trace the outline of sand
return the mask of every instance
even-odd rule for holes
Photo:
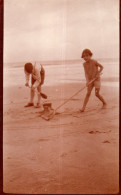
[[[4,163],[3,171],[4,192],[10,193],[41,194],[109,194],[118,193],[119,189],[119,106],[119,100],[118,87],[110,87],[102,86],[101,92],[108,104],[106,109],[101,109],[102,104],[95,96],[94,91],[93,91],[85,112],[80,114],[78,111],[82,106],[82,105],[86,91],[85,90],[71,100],[58,111],[60,114],[56,115],[50,121],[46,121],[40,117],[39,108],[24,108],[24,105],[28,102],[29,96],[29,89],[23,86],[21,87],[14,86],[4,88],[4,119],[3,142],[3,165]],[[52,104],[54,109],[84,85],[77,83],[73,84],[69,83],[51,87],[43,86],[43,92],[49,96],[49,100]]]

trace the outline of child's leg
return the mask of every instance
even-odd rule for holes
[[[30,91],[30,100],[28,104],[26,105],[25,106],[25,107],[34,106],[33,102],[35,93],[35,90],[31,88]],[[33,85],[35,81],[31,76],[31,85]]]
[[[30,103],[33,103],[34,98],[35,94],[35,90],[31,88],[30,93]],[[35,80],[32,76],[31,79],[31,87],[35,82]]]
[[[40,95],[41,91],[41,86],[40,84],[37,88],[38,92],[38,101],[37,103],[39,106],[41,98],[41,93]]]
[[[97,96],[102,103],[103,103],[103,107],[107,106],[106,105],[106,103],[102,96],[99,94],[100,88],[95,88],[95,92],[96,98]]]
[[[35,93],[34,89],[31,88],[30,93],[30,103],[33,103]]]
[[[81,110],[81,112],[85,112],[84,111],[89,100],[89,98],[91,94],[93,88],[93,84],[91,85],[87,88],[87,92],[86,96],[84,100],[83,106]]]

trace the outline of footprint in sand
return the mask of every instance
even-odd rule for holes
[[[36,160],[36,157],[31,157],[30,160]]]
[[[78,152],[78,150],[74,150],[74,152]]]
[[[64,153],[60,155],[60,157],[64,157],[68,154],[66,153]]]
[[[95,134],[97,132],[92,131],[88,132],[91,134]]]
[[[107,140],[106,140],[101,143],[111,143]]]
[[[91,134],[102,133],[108,133],[112,131],[110,129],[108,132],[104,132],[96,131],[92,131],[88,132]]]
[[[48,141],[49,139],[42,138],[37,141],[43,142],[41,141]]]

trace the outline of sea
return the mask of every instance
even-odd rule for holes
[[[76,60],[54,61],[36,61],[37,64],[38,63],[42,64],[45,70],[45,80],[44,85],[47,86],[51,86],[60,84],[65,83],[85,83],[85,76],[83,66],[83,61],[79,59]],[[15,63],[4,63],[3,68],[3,87],[14,86],[24,86],[25,84],[24,64],[28,62],[17,62]],[[103,65],[104,68],[103,73],[101,76],[102,80],[102,85],[115,87],[119,87],[119,59],[113,59],[109,58],[111,59],[96,59],[99,63]],[[36,62],[31,62],[31,63],[35,63]]]

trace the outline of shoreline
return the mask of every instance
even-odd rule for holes
[[[61,79],[61,80],[55,83],[49,83],[51,84],[46,83],[43,85],[41,86],[43,87],[47,87],[58,86],[60,83],[60,85],[62,84],[66,84],[64,85],[69,84],[73,84],[73,83],[78,85],[78,84],[82,85],[83,83],[83,86],[86,82],[85,79],[80,80],[78,79]],[[117,77],[111,77],[107,78],[101,78],[101,86],[106,86],[115,87],[119,87],[119,78]],[[23,87],[23,85],[16,83],[13,84],[9,83],[11,84],[6,83],[8,84],[3,84],[3,85],[4,88],[8,87],[12,87],[16,86]]]

